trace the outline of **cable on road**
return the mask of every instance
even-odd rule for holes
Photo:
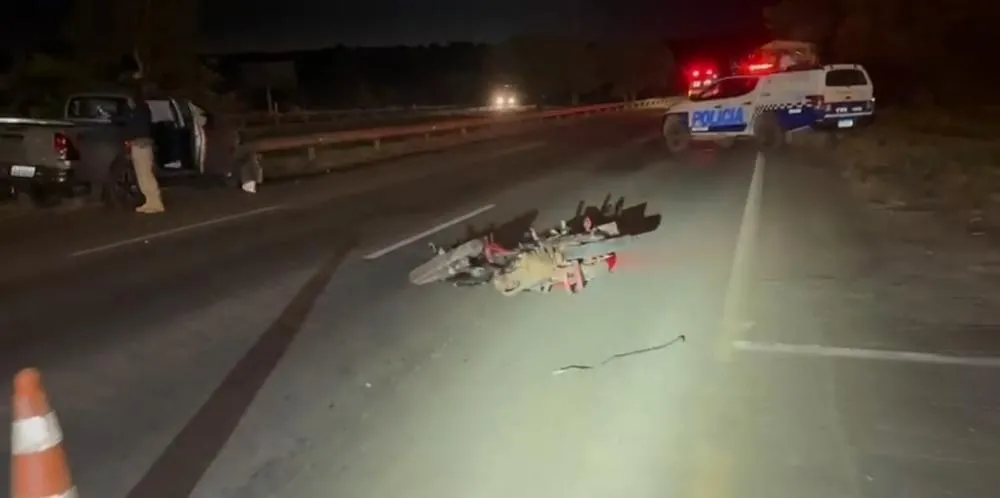
[[[555,370],[551,373],[554,375],[560,375],[569,371],[576,370],[590,370],[598,368],[607,364],[615,360],[627,357],[665,349],[679,342],[682,343],[686,342],[686,336],[682,334],[667,342],[654,346],[646,348],[613,355],[598,364],[590,365],[582,365],[578,364],[568,365]]]

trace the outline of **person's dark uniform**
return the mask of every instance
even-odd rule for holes
[[[137,212],[146,214],[159,213],[165,210],[155,172],[152,113],[140,87],[135,93],[133,100],[134,105],[128,115],[125,125],[125,139],[130,142],[132,163],[135,170],[138,186],[145,199],[145,203],[136,208]]]

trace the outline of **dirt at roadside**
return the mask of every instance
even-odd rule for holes
[[[878,117],[878,123],[871,128],[843,138],[833,152],[845,175],[858,195],[875,205],[893,211],[913,211],[934,212],[945,216],[952,224],[961,225],[971,234],[1000,233],[1000,120],[992,119],[988,114],[993,113],[1000,117],[1000,109],[989,109],[888,112]]]
[[[992,296],[1000,282],[1000,131],[998,121],[987,118],[985,110],[964,112],[928,110],[916,112],[886,112],[872,128],[843,138],[830,152],[855,195],[869,206],[869,223],[886,237],[887,265],[907,265],[905,273],[927,284],[927,289],[962,288],[954,297],[966,301],[973,298],[997,304]]]

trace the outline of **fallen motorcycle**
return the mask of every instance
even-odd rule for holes
[[[437,282],[446,282],[458,286],[476,286],[490,284],[503,295],[510,296],[525,292],[549,292],[558,286],[572,293],[580,292],[593,278],[615,271],[618,260],[618,252],[631,238],[622,237],[616,221],[594,226],[590,218],[584,218],[581,231],[572,231],[565,222],[541,235],[531,228],[513,250],[505,248],[496,243],[492,235],[467,241],[448,249],[430,245],[435,254],[433,258],[412,271],[409,277],[412,284],[421,285]]]

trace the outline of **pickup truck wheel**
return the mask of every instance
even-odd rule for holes
[[[64,199],[64,192],[57,188],[44,185],[31,185],[23,190],[17,190],[15,194],[18,205],[25,208],[38,209],[50,208],[56,206]]]
[[[106,206],[114,208],[133,208],[141,204],[144,200],[138,189],[134,169],[129,161],[118,159],[110,169],[108,181],[102,186],[102,200]]]
[[[689,149],[691,141],[691,135],[686,122],[681,115],[669,115],[664,121],[662,132],[667,149],[672,154],[681,154]]]
[[[14,195],[18,206],[24,209],[35,209],[45,207],[45,194],[43,190],[36,186],[33,185],[25,189],[20,189],[16,191]]]
[[[784,147],[786,143],[786,137],[785,130],[781,128],[777,115],[772,112],[766,112],[759,117],[754,124],[754,136],[760,148],[766,150],[776,150]]]

